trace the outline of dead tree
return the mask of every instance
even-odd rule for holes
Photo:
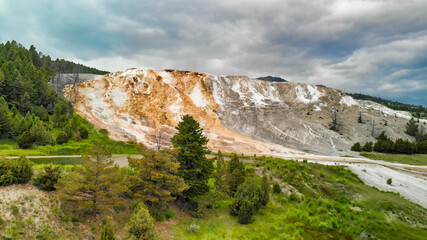
[[[159,129],[156,134],[156,147],[157,151],[160,151],[161,149],[162,131],[163,130]]]

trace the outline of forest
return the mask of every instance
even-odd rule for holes
[[[15,41],[0,44],[0,139],[9,139],[13,142],[16,142],[20,148],[27,149],[33,146],[58,145],[66,143],[71,139],[77,141],[88,138],[89,132],[88,125],[82,118],[75,114],[71,103],[56,94],[49,86],[49,81],[54,78],[57,72],[63,73],[77,71],[83,72],[88,71],[88,72],[100,74],[105,72],[68,61],[62,60],[58,60],[52,61],[50,57],[38,52],[34,46],[27,49]]]

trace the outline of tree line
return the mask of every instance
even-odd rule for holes
[[[88,137],[88,129],[82,124],[83,120],[74,113],[71,103],[56,94],[49,86],[49,80],[53,78],[60,66],[67,61],[51,61],[50,57],[37,52],[34,46],[27,49],[14,41],[0,44],[0,139],[9,138],[18,142],[20,148],[30,148],[33,144],[42,145],[48,145],[61,144],[66,142],[72,138],[77,140]],[[66,64],[73,66],[70,61]]]
[[[379,103],[388,107],[395,110],[406,111],[410,112],[414,117],[419,118],[426,118],[427,116],[427,107],[421,106],[423,105],[418,105],[402,103],[401,102],[388,100],[377,97],[372,96],[358,93],[346,93],[356,99],[367,100],[368,100]]]

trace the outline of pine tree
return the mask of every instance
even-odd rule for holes
[[[216,171],[214,175],[215,179],[215,188],[216,192],[220,192],[227,193],[230,191],[228,183],[228,173],[227,166],[224,160],[223,154],[219,151],[218,150],[217,160],[216,162],[217,166]]]
[[[352,148],[351,146],[351,151],[353,151],[360,152],[361,150],[361,146],[359,142],[355,142],[357,143],[353,144]]]
[[[362,151],[367,152],[371,152],[373,147],[373,143],[370,141],[369,141],[365,143],[362,149]]]
[[[128,234],[128,239],[141,239],[145,240],[154,239],[154,221],[152,217],[150,215],[148,210],[143,203],[140,203],[126,225],[125,229]]]
[[[266,206],[269,201],[270,188],[270,184],[267,178],[268,177],[264,175],[261,182],[261,205]]]
[[[58,194],[61,200],[74,202],[78,204],[81,209],[90,209],[94,215],[100,211],[104,211],[109,209],[121,201],[119,197],[120,192],[123,190],[120,184],[121,178],[122,178],[118,167],[111,158],[111,152],[107,150],[106,145],[95,141],[93,148],[83,158],[82,167],[74,169],[76,170],[61,178],[58,184]]]
[[[117,238],[115,236],[113,228],[111,222],[111,218],[107,216],[106,221],[102,229],[101,228],[100,236],[100,240],[116,240]]]
[[[175,199],[172,195],[175,195],[188,188],[183,179],[177,175],[179,166],[179,164],[172,154],[165,152],[158,152],[147,148],[143,146],[140,146],[139,150],[143,158],[129,158],[129,166],[134,168],[137,170],[137,174],[128,177],[129,188],[134,194],[134,196],[152,204],[162,203],[171,201]]]
[[[0,97],[0,139],[3,135],[3,137],[7,137],[9,134],[11,128],[12,114],[9,110],[7,103],[3,97]]]
[[[228,164],[229,178],[229,187],[231,192],[234,193],[236,192],[239,186],[239,185],[243,183],[245,179],[245,168],[243,163],[241,162],[236,154],[234,154],[232,158],[229,162]]]
[[[212,161],[206,158],[205,154],[210,153],[206,147],[208,140],[203,134],[203,130],[195,119],[186,114],[176,128],[179,132],[171,139],[173,146],[178,152],[177,158],[180,164],[179,174],[185,181],[185,182],[190,188],[183,192],[183,196],[188,199],[207,194],[209,190],[208,180],[212,175],[214,169]]]
[[[406,129],[405,133],[411,136],[416,136],[416,135],[418,132],[418,126],[416,122],[413,118],[411,118],[406,125]]]

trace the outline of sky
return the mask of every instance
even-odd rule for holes
[[[32,44],[40,51],[54,58],[64,58],[104,70],[117,71],[133,67],[155,69],[174,69],[195,71],[221,75],[246,75],[250,77],[271,76],[281,77],[290,81],[324,85],[350,92],[357,92],[409,103],[427,105],[427,0],[263,0],[259,1],[249,0],[138,0],[107,0],[54,0],[48,1],[0,0],[0,42],[15,40],[28,47]]]

